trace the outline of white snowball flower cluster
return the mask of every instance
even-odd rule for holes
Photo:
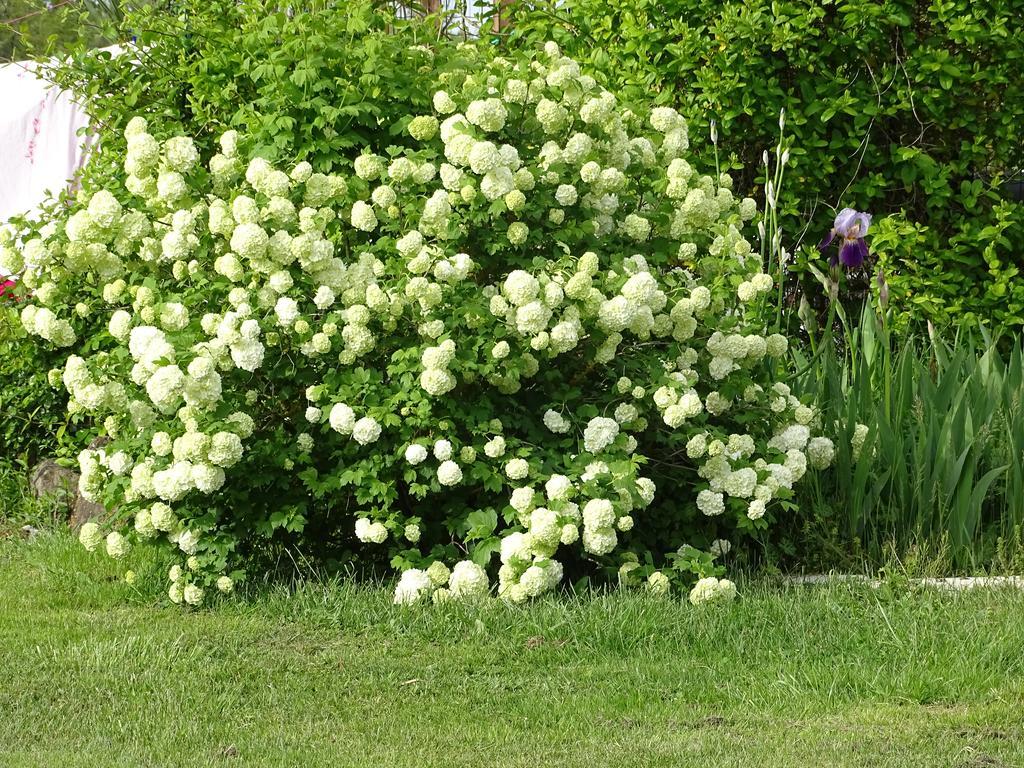
[[[365,518],[359,518],[355,524],[355,532],[358,539],[363,542],[377,544],[383,543],[387,539],[388,533],[387,528],[381,523],[377,521],[371,521]]]
[[[451,391],[456,385],[455,377],[450,373],[448,369],[454,359],[456,350],[455,343],[449,339],[436,346],[428,347],[422,354],[423,371],[420,377],[420,385],[431,396],[438,397]]]
[[[588,424],[584,431],[584,446],[587,451],[594,454],[599,453],[612,444],[619,433],[619,425],[616,420],[604,417],[594,417]]]
[[[438,482],[444,486],[453,486],[459,484],[463,478],[462,468],[455,462],[449,459],[442,462],[439,466],[437,472]]]

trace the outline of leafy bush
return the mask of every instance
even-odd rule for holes
[[[673,109],[629,112],[552,45],[515,63],[465,45],[466,67],[437,73],[429,110],[402,118],[403,147],[372,136],[349,176],[319,174],[304,160],[279,168],[254,154],[266,145],[228,132],[205,167],[194,141],[180,136],[158,143],[141,117],[126,126],[125,183],[81,195],[66,215],[4,242],[3,259],[33,289],[20,318],[43,345],[81,344],[79,302],[104,323],[62,370],[72,412],[95,413],[112,441],[102,450],[81,453],[82,491],[113,509],[105,548],[120,556],[132,538],[169,543],[188,559],[172,572],[171,598],[195,604],[212,584],[229,590],[245,559],[285,544],[384,555],[403,573],[395,601],[472,596],[487,588],[484,570],[499,553],[498,593],[518,602],[552,588],[566,575],[604,574],[648,582],[657,592],[704,575],[690,598],[699,601],[733,594],[714,561],[734,535],[756,535],[789,509],[792,488],[809,466],[826,467],[834,450],[829,440],[812,436],[817,415],[775,379],[788,351],[786,338],[766,331],[772,283],[741,229],[756,213],[754,201],[733,196],[730,177],[702,175],[684,159],[689,141],[685,122]],[[103,541],[99,527],[86,526],[82,541],[92,549]],[[654,567],[668,549],[667,573]]]
[[[57,53],[83,45],[104,46],[117,39],[103,35],[105,27],[120,15],[118,0],[99,0],[84,4],[49,4],[44,8],[29,0],[3,0],[0,6],[0,63],[33,58],[44,52]]]
[[[192,137],[204,160],[216,152],[216,138],[229,127],[241,130],[250,138],[254,152],[270,160],[309,161],[317,171],[327,173],[349,167],[360,147],[379,142],[383,131],[397,144],[408,143],[400,122],[408,113],[430,110],[429,87],[434,72],[459,56],[456,46],[436,45],[437,28],[418,19],[402,20],[369,0],[314,5],[289,13],[278,3],[186,0],[169,5],[143,4],[127,5],[117,33],[136,42],[120,56],[85,47],[47,66],[50,79],[82,98],[100,132],[98,150],[87,169],[86,185],[120,177],[125,148],[123,131],[132,116],[146,117],[157,139],[183,134]]]
[[[41,348],[22,328],[15,303],[0,294],[0,446],[0,460],[28,467],[41,458],[58,454],[59,438],[63,435],[66,417],[66,393],[50,386],[47,380],[48,370],[63,359],[59,353]]]
[[[749,193],[761,180],[757,162],[764,148],[775,145],[775,116],[784,108],[792,152],[791,190],[784,229],[792,240],[816,241],[827,228],[833,208],[851,207],[875,213],[874,246],[895,306],[905,315],[944,323],[981,321],[1008,326],[1024,325],[1024,283],[1019,278],[1024,241],[1024,207],[1009,200],[1002,181],[1024,170],[1024,136],[1018,108],[1024,101],[1024,57],[1019,20],[1024,14],[1022,0],[947,0],[940,2],[857,0],[751,0],[606,3],[601,0],[553,0],[515,5],[514,34],[528,43],[552,38],[603,76],[603,83],[630,98],[674,105],[696,126],[717,119],[721,146],[732,167],[740,169],[736,188]],[[803,288],[815,292],[813,280]]]

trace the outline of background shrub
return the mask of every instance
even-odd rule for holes
[[[552,38],[630,96],[678,106],[696,129],[718,120],[721,147],[737,175],[738,188],[748,193],[764,178],[758,162],[763,150],[776,144],[778,113],[785,108],[792,158],[790,193],[785,201],[787,243],[815,244],[828,229],[833,210],[848,206],[876,214],[873,245],[888,280],[891,299],[902,320],[976,321],[1009,326],[1024,325],[1024,282],[1018,278],[1024,251],[1024,207],[1011,201],[1003,182],[1019,176],[1024,164],[1024,123],[1019,119],[1024,98],[1024,3],[1019,0],[851,0],[651,1],[607,3],[600,0],[517,3],[511,43]],[[862,293],[870,288],[870,269],[855,277]],[[806,280],[803,290],[818,295],[814,280]]]
[[[279,3],[185,0],[169,6],[148,3],[125,6],[115,33],[123,40],[135,39],[129,54],[117,57],[83,45],[47,70],[52,80],[84,99],[100,131],[100,150],[89,164],[86,185],[121,176],[125,144],[122,132],[131,116],[147,117],[158,140],[173,135],[190,135],[205,159],[214,153],[216,139],[225,129],[237,128],[251,141],[253,153],[275,161],[309,161],[317,171],[330,172],[346,167],[362,145],[379,142],[382,132],[398,145],[408,142],[400,123],[412,111],[430,110],[428,83],[458,55],[455,45],[435,45],[438,28],[417,18],[402,20],[370,0],[317,4],[287,12]]]
[[[53,53],[88,45],[106,46],[118,40],[111,32],[113,23],[120,18],[120,0],[91,0],[85,3],[48,3],[42,6],[32,0],[0,0],[0,20],[7,23],[0,23],[0,63],[30,59],[48,52]]]

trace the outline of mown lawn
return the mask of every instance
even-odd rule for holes
[[[545,600],[521,609],[490,601],[487,605],[395,610],[388,589],[308,582],[296,589],[266,588],[190,613],[169,605],[154,589],[128,587],[107,558],[89,555],[64,535],[44,534],[32,541],[0,540],[0,767],[56,766],[587,766],[745,766],[1024,766],[1024,597],[1017,592],[909,593],[844,586],[785,589],[765,584],[741,584],[741,599],[730,605],[703,609],[633,593]],[[135,563],[141,574],[158,566]]]

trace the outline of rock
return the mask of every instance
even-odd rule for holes
[[[75,531],[86,522],[105,514],[106,510],[102,505],[89,501],[80,495],[78,488],[79,472],[58,465],[54,460],[44,460],[34,468],[30,477],[30,486],[33,496],[38,499],[48,498],[65,508],[69,524]]]
[[[105,507],[101,504],[89,501],[79,494],[75,497],[72,509],[69,524],[72,529],[77,531],[84,524],[89,521],[104,515],[106,511]]]
[[[78,493],[78,486],[79,474],[71,469],[60,466],[55,461],[48,459],[38,464],[33,470],[30,476],[30,488],[33,496],[38,499],[48,498],[65,506],[70,510]]]
[[[101,449],[111,442],[110,438],[106,436],[97,436],[86,446],[90,450],[97,450]]]

